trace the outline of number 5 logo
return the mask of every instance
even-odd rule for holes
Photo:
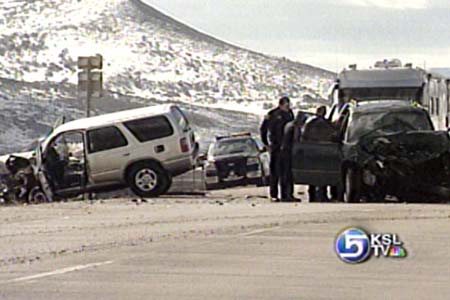
[[[345,249],[351,251],[353,246],[356,246],[357,251],[353,253],[352,252],[346,253],[342,253],[341,256],[345,258],[354,258],[360,256],[364,251],[364,245],[363,241],[368,237],[364,235],[351,235],[347,234],[346,233],[344,242],[345,244]]]
[[[339,258],[345,262],[350,263],[360,263],[366,260],[370,254],[370,241],[368,235],[363,230],[356,228],[349,228],[340,233],[337,237],[335,243],[335,250]]]

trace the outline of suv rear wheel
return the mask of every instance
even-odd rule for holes
[[[355,203],[360,201],[361,193],[361,180],[359,174],[357,170],[353,168],[348,168],[345,173],[345,182],[344,201],[347,203]]]
[[[169,174],[161,167],[155,163],[146,162],[137,164],[130,169],[127,180],[129,185],[132,190],[137,196],[144,197],[157,197],[162,194],[166,192],[170,187],[171,183],[171,179]]]

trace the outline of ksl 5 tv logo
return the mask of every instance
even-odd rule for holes
[[[335,241],[335,250],[339,258],[343,261],[347,263],[355,264],[364,262],[372,256],[378,257],[401,258],[405,258],[407,254],[402,242],[397,234],[386,233],[378,234],[369,234],[361,228],[347,228],[338,234]]]

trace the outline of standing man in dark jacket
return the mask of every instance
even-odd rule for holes
[[[335,130],[332,124],[325,117],[327,108],[324,105],[316,109],[316,115],[307,121],[303,128],[302,139],[308,141],[316,142],[320,142],[331,141],[333,134]],[[327,187],[323,186],[317,187],[318,186],[309,185],[308,194],[309,192],[309,202],[315,202],[318,200],[323,202],[327,202],[329,200],[327,194]]]
[[[301,130],[307,117],[305,113],[300,111],[294,120],[286,124],[284,131],[284,135],[281,149],[282,161],[281,160],[283,172],[281,176],[281,180],[286,188],[287,189],[286,196],[286,200],[292,202],[299,202],[302,200],[294,197],[294,183],[293,178],[292,167],[293,147],[295,143],[300,141],[301,134]]]
[[[290,107],[290,99],[287,97],[282,97],[279,101],[279,106],[268,113],[265,118],[260,128],[261,137],[262,141],[269,151],[271,155],[270,160],[270,194],[272,201],[279,201],[278,194],[278,186],[280,183],[281,189],[281,196],[282,200],[288,200],[289,196],[289,188],[285,185],[281,179],[282,176],[285,171],[283,167],[282,160],[281,146],[283,141],[284,131],[286,124],[294,119],[294,115]]]

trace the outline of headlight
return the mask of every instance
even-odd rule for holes
[[[258,158],[252,157],[253,158],[248,158],[247,161],[247,165],[252,165],[259,164],[259,160]]]

